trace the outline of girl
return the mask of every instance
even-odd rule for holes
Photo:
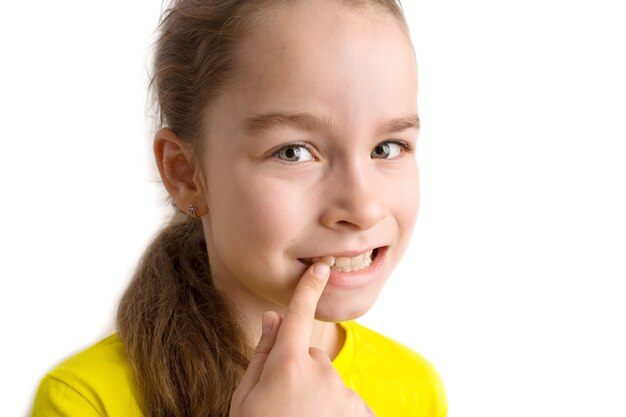
[[[178,211],[149,247],[118,309],[118,332],[62,364],[43,378],[35,402],[33,416],[444,416],[447,408],[442,385],[434,369],[420,356],[397,343],[351,321],[369,310],[408,244],[418,208],[418,176],[414,153],[418,130],[415,57],[400,6],[393,0],[174,0],[161,20],[152,84],[159,108],[162,127],[155,134],[154,153],[162,181]]]

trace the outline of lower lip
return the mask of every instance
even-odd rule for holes
[[[366,268],[357,271],[349,272],[338,272],[332,269],[329,277],[328,284],[338,288],[351,289],[365,287],[378,278],[384,265],[385,255],[386,257],[387,247],[382,248],[378,248],[377,254],[371,265]]]

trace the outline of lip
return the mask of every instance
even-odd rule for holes
[[[377,250],[377,254],[369,267],[357,271],[347,272],[337,272],[331,268],[331,270],[327,286],[336,287],[342,289],[356,289],[368,286],[371,283],[377,280],[383,268],[388,247],[384,247],[372,248]],[[356,252],[353,256],[363,253],[364,252]],[[335,255],[338,256],[351,256],[349,255]]]

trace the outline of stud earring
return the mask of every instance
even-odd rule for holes
[[[189,216],[193,218],[197,218],[197,206],[193,204],[189,204],[187,211]]]

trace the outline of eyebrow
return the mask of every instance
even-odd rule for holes
[[[309,113],[305,113],[275,112],[277,113],[256,114],[245,121],[244,125],[248,134],[257,134],[270,129],[284,125],[288,125],[306,131],[334,131],[338,130],[336,124],[327,118],[319,118]],[[377,131],[378,134],[385,134],[394,133],[410,129],[420,129],[420,120],[417,114],[410,115],[391,119],[384,122]]]
[[[382,127],[379,131],[380,134],[386,134],[399,132],[410,129],[420,130],[420,120],[418,114],[413,114],[408,116],[397,118],[392,119],[385,122]]]

